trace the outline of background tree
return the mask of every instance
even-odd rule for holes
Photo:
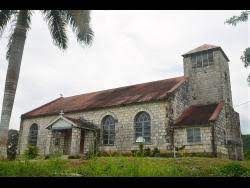
[[[6,149],[9,125],[10,120],[17,87],[21,63],[24,47],[25,42],[27,33],[30,28],[31,22],[31,18],[34,13],[34,10],[0,10],[0,38],[3,31],[10,22],[13,23],[13,29],[10,35],[8,44],[8,48],[6,56],[8,63],[7,75],[6,76],[4,93],[1,116],[0,129],[0,155],[6,157],[7,154]],[[70,25],[76,35],[78,42],[88,45],[92,43],[93,33],[90,24],[90,10],[40,10],[43,16],[48,25],[54,44],[64,51],[67,47],[67,43],[68,39],[66,34],[67,26]]]
[[[247,22],[248,20],[248,16],[250,12],[250,11],[245,10],[247,11],[242,11],[240,15],[238,16],[234,16],[228,19],[225,23],[227,23],[227,24],[235,26],[241,22]],[[249,65],[250,67],[250,48],[248,48],[250,47],[246,48],[241,57],[241,59],[244,64],[244,65],[246,69]],[[249,73],[247,80],[250,87],[250,74]]]
[[[11,129],[8,132],[8,140],[7,155],[8,159],[12,160],[16,158],[17,152],[18,138],[19,134],[17,130]]]

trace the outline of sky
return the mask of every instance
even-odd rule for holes
[[[62,93],[64,97],[118,87],[174,77],[183,75],[183,59],[182,54],[204,44],[220,45],[230,60],[229,64],[233,104],[236,111],[240,113],[241,128],[242,134],[250,134],[250,102],[243,105],[237,106],[250,100],[250,89],[246,81],[249,71],[243,65],[240,58],[245,48],[249,47],[250,39],[249,33],[250,27],[247,22],[241,23],[235,27],[225,24],[225,20],[234,15],[239,15],[241,11],[206,11],[202,10],[196,11],[144,10],[102,10],[92,10],[91,15],[91,26],[95,34],[92,45],[88,47],[78,44],[70,28],[67,33],[69,40],[68,50],[60,51],[53,43],[47,25],[39,11],[33,15],[31,29],[28,33],[25,45],[20,74],[10,125],[11,129],[20,129],[20,115],[59,97]],[[7,43],[11,28],[7,28],[0,39],[0,107],[2,105],[4,86],[8,63],[5,58]]]

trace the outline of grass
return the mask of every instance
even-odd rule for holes
[[[78,159],[66,160],[59,159],[43,160],[15,161],[0,161],[0,176],[64,176],[107,177],[113,176],[132,177],[145,177],[149,176],[166,177],[186,177],[217,176],[250,176],[250,161],[233,161],[213,158],[197,157],[187,157],[175,159],[173,158],[157,158],[115,157],[100,157],[90,160],[82,160]]]

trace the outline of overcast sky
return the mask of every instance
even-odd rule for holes
[[[19,129],[20,117],[22,114],[59,97],[60,92],[65,96],[70,96],[78,94],[128,85],[169,78],[183,75],[183,61],[182,54],[205,43],[221,46],[224,51],[230,59],[229,65],[230,71],[233,102],[236,111],[240,113],[241,129],[243,134],[250,134],[250,103],[236,107],[237,105],[250,100],[250,89],[247,85],[246,79],[249,71],[245,69],[240,59],[244,49],[249,46],[250,40],[248,35],[250,27],[248,23],[242,23],[235,27],[224,24],[225,20],[234,15],[239,15],[241,11],[136,11],[132,10],[126,11],[102,11],[98,10],[91,13],[91,24],[95,34],[93,45],[87,48],[79,45],[70,29],[68,30],[69,42],[67,51],[63,52],[53,45],[47,26],[39,11],[32,18],[32,28],[28,33],[23,56],[21,69],[14,107],[11,119],[10,128]],[[7,68],[7,62],[5,58],[7,39],[9,32],[8,28],[4,33],[0,42],[0,107],[2,104],[4,85]]]

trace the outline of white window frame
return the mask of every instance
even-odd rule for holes
[[[201,144],[202,142],[202,137],[201,128],[199,127],[193,127],[189,128],[186,128],[186,138],[187,144],[191,144],[189,145],[196,144]],[[200,136],[200,140],[199,141],[195,141],[195,131],[193,130],[198,129],[199,129]],[[192,130],[192,142],[189,142],[188,140],[188,135],[189,137],[188,132],[188,130]]]

